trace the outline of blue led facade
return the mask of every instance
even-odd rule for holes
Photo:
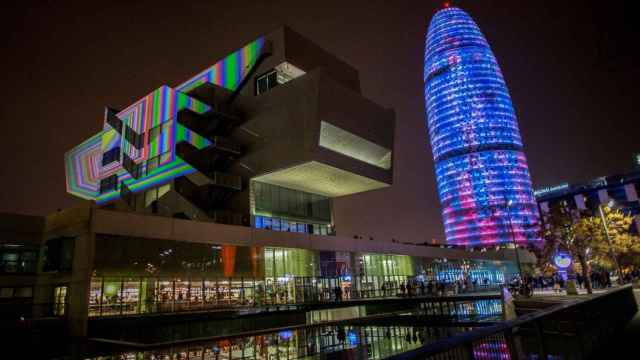
[[[430,24],[426,40],[424,76],[426,109],[429,133],[436,170],[436,175],[447,242],[460,245],[488,245],[512,241],[513,235],[520,244],[539,240],[539,216],[514,109],[504,80],[496,59],[481,31],[469,15],[459,8],[445,8],[435,14]]]

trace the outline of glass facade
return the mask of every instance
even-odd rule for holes
[[[539,217],[513,105],[496,59],[480,30],[468,14],[460,9],[451,7],[438,11],[431,21],[426,41],[424,75],[426,111],[447,243],[463,245],[485,245],[515,241],[525,243],[540,240],[537,234]]]
[[[155,239],[98,235],[96,239],[95,265],[90,287],[89,316],[111,316],[131,314],[160,313],[243,306],[248,307],[276,304],[295,304],[339,301],[348,299],[404,296],[406,284],[413,284],[416,295],[428,295],[427,283],[443,283],[452,294],[458,291],[453,283],[469,278],[478,285],[466,291],[479,291],[495,288],[504,282],[505,274],[515,273],[513,264],[487,261],[447,261],[443,259],[426,259],[403,255],[308,250],[297,248],[216,245]]]
[[[410,283],[416,287],[425,284],[416,294],[427,295],[426,284],[439,282],[445,284],[452,293],[456,291],[454,282],[470,278],[477,286],[467,291],[479,291],[494,288],[504,282],[505,275],[515,272],[513,264],[497,262],[467,261],[447,261],[443,259],[425,259],[401,255],[322,251],[293,248],[216,245],[149,239],[97,235],[94,275],[90,284],[89,316],[98,316],[176,312],[228,307],[327,302],[359,298],[396,297],[404,294],[403,286]],[[63,290],[56,290],[56,301],[64,305]]]
[[[4,245],[4,247],[0,247],[0,273],[35,273],[37,269],[38,249],[21,245],[13,247],[9,245]]]
[[[319,235],[329,235],[333,233],[332,227],[330,224],[305,222],[289,220],[285,218],[281,218],[255,215],[254,218],[254,227],[258,229],[265,229],[275,231],[290,232],[305,233]]]
[[[243,277],[262,277],[264,269],[264,259],[261,247],[248,247],[228,245],[216,245],[155,239],[100,235],[96,235],[95,266],[95,273],[99,276],[174,276]]]
[[[329,235],[333,233],[331,222],[331,200],[326,197],[273,185],[256,181],[251,181],[252,212],[255,228],[277,231],[306,233],[320,235]]]

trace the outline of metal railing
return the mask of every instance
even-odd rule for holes
[[[422,359],[474,359],[478,360],[493,359],[585,359],[597,348],[606,342],[632,318],[638,309],[631,285],[627,285],[586,299],[571,300],[537,312],[521,316],[514,320],[482,328],[412,350],[389,358],[395,360]]]

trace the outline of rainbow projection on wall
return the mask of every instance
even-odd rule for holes
[[[430,24],[426,40],[424,72],[426,112],[447,243],[462,245],[489,245],[514,241],[521,243],[538,241],[539,216],[513,105],[497,61],[481,31],[469,15],[459,8],[445,8],[435,14]]]
[[[118,175],[118,183],[126,185],[129,190],[135,193],[167,183],[177,177],[191,173],[196,170],[176,154],[176,144],[185,141],[199,149],[212,145],[210,141],[184,127],[175,120],[178,112],[187,109],[200,114],[205,114],[211,109],[208,105],[184,94],[207,82],[233,91],[240,83],[260,55],[264,45],[264,38],[259,38],[214,64],[174,89],[167,86],[160,87],[115,115],[123,123],[123,129],[121,134],[107,122],[106,112],[102,131],[65,153],[65,165],[67,192],[76,196],[103,204],[119,198],[120,194],[118,189],[100,193],[100,184],[101,180],[114,175]],[[141,176],[136,179],[131,176],[123,166],[124,155],[141,166]],[[138,149],[126,140],[124,127],[129,127],[137,134],[143,134],[142,147]],[[117,160],[103,164],[103,154],[110,151],[119,153]],[[148,161],[152,159],[153,167],[148,166]]]

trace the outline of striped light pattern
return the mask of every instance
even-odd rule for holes
[[[168,121],[176,118],[178,111],[185,109],[189,109],[199,114],[203,114],[210,110],[209,106],[182,93],[175,91],[167,86],[162,86],[122,111],[117,114],[117,117],[121,119],[124,123],[135,131],[140,134],[144,133],[145,146],[139,150],[134,147],[125,140],[123,142],[123,150],[133,161],[143,161],[172,149],[175,130],[175,126],[169,127],[166,132],[162,132],[163,139],[156,139],[153,147],[147,146],[151,129],[160,125]],[[149,154],[152,149],[155,153]]]
[[[446,8],[437,12],[431,22],[426,40],[424,77],[425,85],[425,99],[429,133],[435,164],[437,181],[447,242],[460,245],[488,245],[514,241],[525,243],[539,240],[538,233],[538,213],[515,113],[505,82],[497,62],[486,40],[478,27],[468,14],[458,8]]]
[[[65,164],[66,184],[67,192],[84,199],[93,199],[98,195],[100,178],[100,170],[102,159],[102,152],[101,148],[102,142],[102,134],[98,133],[72,149],[65,153]]]
[[[186,93],[205,83],[212,83],[226,88],[230,90],[234,90],[258,58],[264,46],[265,40],[261,37],[223,59],[212,66],[201,72],[182,84],[176,87],[176,90]]]
[[[144,134],[144,145],[139,151],[107,124],[106,119],[102,131],[65,154],[66,162],[67,192],[86,199],[96,200],[99,205],[118,199],[120,195],[119,190],[99,194],[100,180],[114,174],[118,175],[119,183],[123,183],[134,193],[157,187],[169,182],[175,178],[197,171],[177,155],[175,150],[176,144],[185,140],[200,150],[212,144],[210,141],[186,128],[175,120],[179,110],[188,109],[203,115],[211,109],[208,105],[186,95],[187,92],[205,83],[211,83],[232,90],[236,88],[258,58],[264,44],[264,39],[260,38],[233,53],[174,89],[167,86],[162,86],[115,115],[127,126],[140,134]],[[142,176],[135,180],[124,168],[121,162],[115,161],[102,167],[102,153],[118,146],[135,162],[142,165]],[[147,172],[147,159],[159,158],[158,166],[152,171]],[[157,137],[150,139],[151,129],[160,126],[162,130]]]

